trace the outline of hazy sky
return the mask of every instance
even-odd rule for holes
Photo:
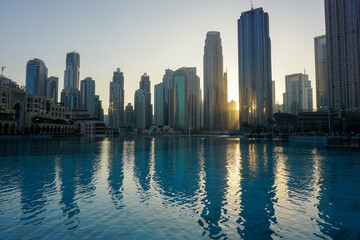
[[[49,76],[59,76],[59,93],[63,87],[66,52],[77,51],[80,55],[80,80],[90,76],[96,81],[96,94],[100,95],[105,113],[107,113],[109,98],[109,83],[112,79],[113,72],[118,66],[125,74],[125,105],[129,102],[133,103],[135,90],[138,89],[141,75],[145,72],[150,76],[152,87],[161,81],[166,68],[176,69],[184,66],[196,67],[203,87],[203,56],[206,31],[219,31],[222,39],[224,67],[228,69],[228,99],[238,100],[237,20],[242,12],[250,9],[250,0],[130,0],[126,1],[120,0],[30,0],[0,0],[0,64],[6,67],[4,74],[20,84],[25,85],[25,73],[27,61],[34,58],[41,58],[47,66]],[[312,82],[314,98],[314,106],[316,106],[315,96],[314,37],[325,34],[324,0],[253,0],[254,8],[261,7],[269,13],[272,48],[272,77],[276,82],[276,101],[282,102],[282,94],[285,88],[285,75],[304,71],[305,67]]]

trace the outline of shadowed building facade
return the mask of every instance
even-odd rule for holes
[[[240,123],[245,122],[252,123],[265,124],[266,120],[272,117],[272,84],[271,61],[271,42],[269,34],[269,20],[268,13],[264,12],[262,8],[257,8],[242,13],[240,18],[238,21],[238,48],[239,70],[239,119]]]
[[[227,76],[223,74],[223,60],[221,40],[219,32],[211,31],[207,33],[205,43],[203,60],[204,68],[204,127],[211,130],[218,129],[225,129],[227,121],[226,119],[227,97]]]
[[[328,75],[330,87],[329,86],[330,96],[330,108],[337,110],[360,110],[360,25],[360,1],[356,0],[325,0],[326,39]]]

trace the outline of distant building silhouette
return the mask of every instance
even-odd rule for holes
[[[272,117],[272,88],[271,57],[271,42],[269,34],[269,20],[268,13],[264,12],[262,8],[257,8],[242,13],[240,18],[238,21],[238,39],[239,73],[239,115],[240,123],[244,122],[253,123],[265,124],[266,120]]]
[[[40,59],[36,58],[27,62],[26,71],[26,92],[30,94],[35,94],[41,96],[46,96],[46,82],[48,71],[48,70],[45,65],[45,63]]]

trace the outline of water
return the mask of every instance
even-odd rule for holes
[[[62,140],[2,141],[0,145],[0,239],[219,239],[318,239],[360,239],[360,152],[327,150],[313,143],[270,142],[266,143],[245,143],[238,139],[216,138],[167,138],[125,137],[110,141],[106,139],[94,140],[86,139],[66,141]]]

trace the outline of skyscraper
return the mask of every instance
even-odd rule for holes
[[[138,89],[135,93],[134,105],[135,109],[134,108],[135,126],[133,126],[137,129],[142,129],[142,130],[146,128],[146,95],[147,95],[146,91],[142,89]]]
[[[125,126],[128,127],[134,127],[134,110],[132,105],[130,104],[132,103],[128,103],[128,104],[125,108]]]
[[[91,117],[94,117],[95,115],[95,81],[90,77],[88,77],[81,81],[80,100],[80,104],[82,109],[86,109],[88,111],[88,115]]]
[[[226,128],[227,123],[226,119],[227,97],[227,79],[223,72],[223,61],[221,40],[219,32],[210,31],[206,35],[203,60],[204,68],[204,84],[203,88],[204,92],[204,127],[211,129],[222,129]]]
[[[328,109],[329,105],[329,85],[327,71],[327,65],[326,42],[326,35],[322,35],[324,36],[314,37],[315,61],[316,83],[317,110],[318,109]]]
[[[80,77],[80,57],[79,53],[73,52],[69,52],[71,53],[67,53],[66,60],[66,69],[64,73],[64,89],[78,89],[79,91]]]
[[[200,78],[197,76],[195,67],[182,67],[174,72],[172,78],[169,82],[169,126],[177,128],[179,130],[187,130],[190,126],[190,129],[199,129],[201,126],[201,103]],[[178,124],[178,119],[180,118],[175,119],[175,116],[180,117],[182,114],[181,118],[185,117],[186,124]],[[182,81],[178,78],[184,77],[185,81],[184,85],[181,85]],[[186,104],[182,105],[184,98],[186,100]],[[179,91],[180,84],[183,89],[182,91]],[[186,128],[179,128],[180,125]],[[179,105],[181,107],[179,110]],[[180,115],[176,114],[179,113]]]
[[[325,0],[326,39],[327,53],[327,61],[330,98],[330,107],[336,110],[360,110],[360,0]]]
[[[275,81],[272,81],[272,112],[274,113],[276,112],[276,108],[275,110],[276,106],[275,91]]]
[[[47,97],[52,99],[53,101],[53,103],[58,103],[58,77],[51,76],[47,78],[46,85],[47,83],[46,92],[47,92],[46,95]]]
[[[113,72],[113,80],[110,84],[110,92],[109,109],[108,113],[109,117],[109,123],[110,127],[114,128],[118,128],[123,126],[124,124],[124,77],[123,72],[120,71],[120,67],[116,69],[118,70]]]
[[[80,107],[80,86],[79,88],[80,82],[80,58],[79,53],[73,52],[69,52],[71,53],[67,53],[66,60],[66,69],[64,73],[64,88],[61,93],[61,101],[67,109],[69,111],[71,111]]]
[[[173,126],[175,130],[184,130],[188,129],[188,105],[187,98],[188,86],[187,82],[186,75],[184,72],[178,71],[174,73],[173,80],[173,87],[174,91],[173,96]]]
[[[61,93],[61,103],[66,107],[67,111],[71,111],[80,107],[80,91],[77,89],[74,88],[70,89],[64,89]]]
[[[154,125],[157,126],[164,126],[164,105],[165,101],[164,97],[165,93],[163,84],[161,83],[154,86]]]
[[[151,95],[150,88],[151,90],[151,85],[150,76],[147,75],[147,73],[144,73],[141,77],[140,85],[139,88],[140,90],[144,90],[145,98],[145,128],[148,129],[152,124],[152,112]],[[136,105],[135,108],[136,110]]]
[[[100,99],[99,95],[95,95],[94,106],[95,104],[95,112],[94,117],[100,120],[100,121],[104,121],[104,112],[102,106],[102,101]]]
[[[283,95],[284,108],[284,112],[287,113],[296,115],[298,111],[305,111],[309,112],[313,111],[313,102],[312,93],[311,82],[308,78],[307,74],[299,73],[285,76],[286,86],[286,91]]]
[[[269,18],[267,13],[261,8],[257,8],[242,13],[240,18],[238,21],[238,45],[239,67],[239,120],[240,124],[243,122],[265,124],[266,120],[272,117],[272,90],[271,61],[271,42],[269,34]]]
[[[166,69],[162,81],[164,89],[164,126],[168,126],[169,124],[169,84],[173,77],[174,71],[173,71],[170,69]]]
[[[34,58],[36,59],[30,60],[27,62],[26,71],[26,92],[32,94],[34,94],[42,96],[46,96],[46,82],[48,70],[47,69],[44,62],[40,59]]]

